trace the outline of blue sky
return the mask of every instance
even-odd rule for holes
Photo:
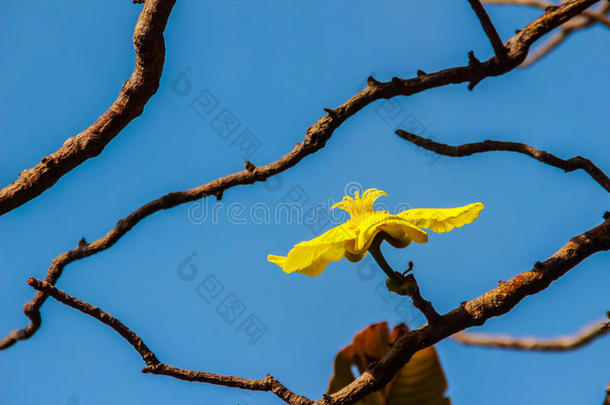
[[[316,236],[306,224],[258,224],[246,215],[257,204],[274,208],[294,189],[307,194],[310,203],[341,198],[347,186],[377,187],[388,191],[387,206],[452,207],[482,200],[486,206],[476,223],[402,250],[385,247],[387,259],[398,268],[412,259],[424,295],[443,313],[483,293],[547,257],[574,236],[599,224],[609,202],[607,193],[583,172],[565,173],[518,154],[494,153],[464,158],[433,157],[392,134],[401,123],[417,121],[426,136],[451,144],[487,139],[523,141],[566,158],[582,154],[610,171],[607,90],[610,84],[607,29],[593,28],[577,34],[536,66],[482,81],[472,93],[460,84],[386,102],[376,102],[338,128],[326,147],[269,183],[239,187],[225,192],[221,207],[209,199],[206,209],[221,212],[218,221],[189,221],[189,204],[152,215],[134,228],[111,249],[68,266],[57,286],[110,312],[138,333],[161,360],[179,367],[258,378],[269,372],[296,392],[317,399],[326,390],[335,353],[366,325],[385,320],[393,325],[405,319],[414,327],[423,321],[413,308],[379,293],[381,271],[371,272],[370,262],[331,264],[319,278],[285,274],[264,259],[269,253],[285,254],[294,243]],[[168,192],[186,189],[242,169],[244,157],[235,138],[246,128],[262,145],[249,158],[255,164],[267,164],[290,150],[327,107],[337,106],[353,95],[372,72],[381,80],[465,64],[469,49],[485,60],[492,50],[467,1],[248,1],[178,1],[166,28],[166,61],[160,88],[143,113],[111,142],[100,157],[85,162],[38,198],[0,218],[0,321],[2,335],[27,323],[20,309],[33,296],[27,277],[43,278],[53,257],[76,246],[79,239],[96,240],[132,210]],[[112,103],[133,68],[132,30],[142,6],[126,1],[95,2],[70,0],[57,3],[4,1],[0,6],[0,89],[0,183],[4,185],[89,125]],[[42,309],[43,325],[33,338],[2,352],[0,398],[4,404],[47,404],[89,405],[119,402],[139,404],[282,404],[271,393],[256,393],[141,374],[143,363],[135,351],[111,329],[72,309],[49,300]],[[454,403],[600,403],[607,380],[608,339],[602,339],[578,351],[561,354],[538,354],[463,347],[447,339],[437,345]],[[527,298],[507,315],[490,321],[478,331],[519,335],[552,336],[574,332],[608,311],[608,255],[597,253],[539,295]],[[539,10],[491,6],[487,8],[504,40],[539,14]],[[213,120],[225,108],[239,120],[241,126],[225,140],[214,130]],[[252,314],[267,330],[253,345],[241,326]],[[215,110],[201,117],[190,105],[202,93],[217,100]],[[223,301],[241,302],[239,319],[223,319]],[[181,95],[173,84],[182,73],[193,84],[190,93]],[[244,206],[245,225],[227,217],[229,208]],[[204,288],[217,285],[213,298]]]

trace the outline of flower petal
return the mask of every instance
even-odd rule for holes
[[[359,227],[359,233],[355,248],[351,253],[358,254],[368,249],[374,238],[379,232],[383,231],[390,235],[396,242],[397,246],[404,247],[408,246],[413,241],[420,243],[426,243],[428,239],[426,232],[418,228],[402,217],[392,215],[386,212],[377,211],[363,222]]]
[[[404,211],[396,215],[408,220],[412,224],[417,227],[425,228],[437,233],[442,233],[450,231],[453,229],[473,222],[479,215],[484,206],[483,203],[478,202],[461,207],[444,209],[413,209]]]
[[[268,256],[267,260],[276,264],[282,268],[284,272],[288,273],[297,272],[305,274],[312,277],[319,276],[328,264],[328,263],[338,261],[344,257],[345,251],[345,246],[350,240],[354,240],[357,236],[353,229],[344,224],[333,228],[321,235],[311,240],[302,242],[296,245],[291,249],[286,257],[271,255]]]

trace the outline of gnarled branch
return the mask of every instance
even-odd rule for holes
[[[400,129],[395,133],[402,138],[418,146],[442,155],[454,157],[464,157],[479,153],[495,151],[508,151],[521,153],[529,156],[544,163],[561,169],[567,172],[574,171],[580,169],[585,171],[598,183],[610,193],[610,178],[590,160],[582,157],[578,156],[565,160],[545,151],[539,150],[527,144],[512,142],[487,140],[482,142],[469,143],[455,146],[439,143]]]
[[[201,382],[256,391],[271,391],[286,402],[296,405],[310,405],[313,401],[295,394],[284,386],[276,379],[269,374],[263,379],[249,379],[238,377],[177,368],[159,361],[156,356],[148,347],[138,335],[113,316],[99,308],[70,295],[56,288],[47,282],[38,280],[30,277],[28,284],[38,291],[52,297],[59,302],[78,310],[94,318],[112,328],[118,333],[139,353],[146,365],[141,372],[146,373],[170,376],[178,379],[195,382]]]
[[[499,283],[498,287],[472,300],[462,303],[459,307],[440,317],[439,321],[432,325],[428,324],[402,336],[394,342],[390,351],[379,361],[346,387],[330,396],[326,403],[331,404],[351,404],[361,399],[371,392],[379,390],[389,382],[400,368],[406,364],[414,353],[469,327],[482,325],[490,318],[507,313],[524,298],[542,291],[557,279],[588,257],[597,252],[610,250],[610,218],[597,227],[573,238],[564,246],[544,262],[538,262],[532,269],[520,274],[508,281]]]
[[[590,343],[595,339],[610,333],[610,324],[607,320],[602,322],[597,322],[584,328],[576,334],[570,336],[566,336],[550,339],[543,339],[531,337],[527,337],[519,338],[506,335],[499,335],[497,336],[484,334],[461,332],[451,336],[456,341],[465,345],[509,349],[528,351],[568,351],[580,348]]]
[[[155,212],[212,195],[219,196],[227,189],[264,180],[297,164],[300,160],[322,148],[335,131],[343,122],[374,101],[385,98],[390,98],[400,95],[412,95],[432,88],[459,83],[468,83],[471,89],[484,78],[501,75],[517,67],[526,57],[529,47],[538,39],[555,28],[582,12],[600,0],[572,0],[552,10],[548,11],[528,25],[506,43],[507,59],[500,63],[495,57],[483,62],[470,63],[465,66],[451,68],[428,74],[423,74],[410,79],[395,78],[385,84],[369,77],[368,86],[336,109],[330,110],[313,125],[307,129],[304,142],[298,144],[288,153],[276,161],[263,166],[255,167],[240,171],[188,190],[170,193],[146,204],[119,221],[105,236],[91,243],[85,243],[56,257],[48,270],[45,280],[54,285],[62,273],[65,265],[109,248],[140,221]],[[33,335],[40,326],[41,318],[39,310],[46,298],[45,294],[38,292],[32,300],[24,305],[23,312],[30,319],[30,323],[23,329],[14,330],[0,341],[0,350],[8,348],[18,341],[27,339]]]
[[[133,33],[133,41],[136,54],[136,62],[132,75],[123,85],[118,97],[105,113],[98,118],[92,125],[77,135],[67,139],[60,149],[44,158],[35,166],[21,172],[16,180],[0,190],[0,216],[35,198],[51,187],[64,175],[88,159],[99,155],[107,144],[132,120],[141,114],[146,103],[158,89],[163,68],[165,55],[164,30],[175,0],[151,0],[146,2],[140,14]]]
[[[489,318],[507,313],[526,296],[535,294],[545,289],[553,282],[588,257],[597,252],[610,250],[610,217],[605,222],[593,229],[575,237],[547,260],[536,263],[532,269],[520,274],[508,281],[499,283],[498,287],[477,298],[463,303],[457,308],[446,314],[439,317],[438,321],[403,335],[394,342],[389,352],[354,381],[339,391],[316,402],[321,405],[348,405],[385,386],[412,356],[416,352],[467,328],[484,324]],[[293,393],[269,376],[263,380],[253,380],[204,372],[180,369],[161,363],[137,335],[115,318],[96,307],[90,305],[57,289],[49,283],[30,278],[27,282],[40,292],[93,317],[113,328],[135,348],[146,363],[143,372],[167,375],[189,381],[196,381],[254,390],[272,391],[286,402],[293,405],[311,405],[311,400]]]

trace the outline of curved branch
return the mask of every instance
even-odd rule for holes
[[[467,328],[484,324],[489,318],[507,313],[526,296],[535,294],[545,289],[555,280],[562,276],[588,257],[597,252],[610,250],[610,217],[605,222],[593,229],[573,238],[557,252],[544,262],[537,262],[532,269],[521,274],[506,282],[500,281],[498,287],[473,300],[462,303],[459,307],[446,314],[439,317],[437,321],[403,335],[394,342],[389,352],[354,381],[339,391],[316,402],[320,405],[348,405],[385,386],[416,352]],[[313,404],[311,400],[293,393],[276,380],[269,376],[263,380],[254,380],[237,377],[181,369],[161,363],[138,336],[115,318],[96,307],[92,306],[57,289],[49,283],[30,278],[27,282],[40,292],[95,318],[114,329],[136,349],[146,363],[143,372],[166,375],[189,381],[203,382],[252,390],[272,391],[286,402],[293,405],[306,405]]]
[[[583,329],[577,333],[571,336],[567,336],[550,339],[541,339],[530,337],[518,338],[505,335],[497,336],[483,334],[462,332],[453,335],[452,339],[464,345],[510,349],[529,351],[567,351],[581,348],[596,339],[610,333],[610,324],[607,320],[603,322],[597,322]]]
[[[428,324],[404,335],[395,341],[388,353],[352,383],[327,398],[327,402],[318,401],[317,404],[351,404],[386,385],[414,353],[469,327],[482,325],[490,318],[507,313],[523,299],[529,295],[535,294],[545,289],[553,282],[588,257],[595,253],[610,250],[610,218],[597,227],[571,239],[567,244],[545,261],[536,263],[533,269],[520,274],[508,281],[499,283],[498,287],[472,300],[462,303],[459,307],[440,317],[439,321],[432,325]]]
[[[370,77],[366,88],[335,109],[326,109],[327,115],[322,117],[312,126],[307,129],[304,142],[296,145],[293,150],[278,160],[267,165],[257,167],[246,161],[246,169],[188,190],[170,193],[158,199],[151,201],[117,222],[116,226],[103,237],[91,243],[81,242],[79,246],[56,257],[49,268],[45,280],[54,285],[62,273],[65,265],[109,248],[140,221],[155,212],[212,195],[221,198],[224,191],[235,186],[262,181],[295,165],[306,156],[312,154],[321,149],[339,126],[345,121],[369,104],[379,99],[390,98],[400,95],[412,95],[432,88],[459,83],[469,83],[470,89],[486,77],[499,76],[514,69],[525,59],[529,48],[536,40],[568,20],[582,12],[600,0],[573,0],[543,14],[505,43],[508,50],[506,60],[500,62],[494,57],[482,63],[472,56],[469,65],[451,68],[428,74],[423,73],[411,79],[394,78],[389,82],[382,83]],[[41,318],[39,310],[46,298],[45,294],[38,292],[32,300],[24,305],[23,312],[30,320],[30,324],[23,329],[14,330],[0,341],[0,350],[8,348],[18,341],[27,339],[33,335],[40,326]]]
[[[610,9],[610,3],[601,4],[596,10],[584,11],[581,16],[566,23],[561,26],[559,32],[546,41],[535,49],[520,66],[521,68],[530,66],[545,56],[565,41],[574,32],[592,25],[598,23],[610,29],[610,19],[606,15]],[[485,0],[484,2],[488,4],[519,5],[529,6],[544,9],[552,8],[557,6],[556,4],[542,0]]]
[[[165,57],[165,47],[163,33],[175,0],[151,0],[146,2],[140,14],[133,33],[133,41],[136,54],[136,62],[132,75],[123,85],[118,97],[105,113],[101,116],[87,129],[75,136],[67,139],[59,150],[41,159],[40,163],[33,167],[22,171],[14,182],[0,190],[0,216],[35,198],[51,187],[64,175],[88,159],[99,155],[107,144],[132,120],[141,114],[146,103],[158,89]]]
[[[534,50],[526,59],[521,65],[520,67],[527,67],[532,65],[536,62],[544,57],[564,42],[573,31],[571,30],[569,31],[565,29],[558,29],[560,30],[552,35],[549,39],[539,46],[534,49]]]
[[[113,316],[105,312],[98,307],[91,305],[56,288],[47,282],[38,280],[30,277],[28,284],[38,291],[52,297],[59,302],[78,310],[96,319],[110,327],[118,333],[139,353],[146,365],[141,372],[146,373],[170,376],[178,379],[195,382],[201,382],[230,387],[260,391],[271,391],[286,402],[296,405],[310,405],[313,401],[295,394],[284,386],[268,373],[265,379],[248,379],[239,377],[182,369],[160,362],[155,355],[146,345],[138,335]]]
[[[585,171],[598,183],[610,193],[610,178],[592,162],[588,159],[578,156],[565,160],[558,157],[548,152],[539,150],[526,144],[521,143],[489,140],[455,146],[439,143],[423,137],[399,129],[395,133],[402,138],[418,146],[442,155],[454,157],[461,157],[468,156],[479,153],[494,151],[508,151],[521,153],[529,156],[541,162],[561,169],[567,172],[574,171],[580,169]]]

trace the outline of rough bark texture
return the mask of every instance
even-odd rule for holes
[[[597,252],[610,250],[610,216],[601,225],[573,238],[564,246],[544,262],[537,262],[531,270],[522,273],[508,281],[500,281],[497,288],[491,290],[479,297],[463,303],[457,308],[446,314],[434,319],[433,323],[405,334],[396,340],[389,352],[352,383],[330,396],[326,395],[314,404],[325,404],[346,405],[354,403],[368,394],[385,386],[412,356],[416,352],[467,328],[484,324],[488,319],[508,312],[524,298],[544,290],[554,281],[576,266],[584,259]],[[144,343],[140,337],[111,315],[94,306],[69,295],[46,282],[30,278],[27,282],[39,292],[52,297],[62,303],[93,317],[114,329],[137,350],[147,365],[142,371],[146,373],[161,374],[188,381],[208,383],[251,390],[271,391],[288,403],[294,405],[308,405],[314,402],[289,390],[269,375],[264,379],[248,379],[199,371],[181,369],[160,362],[154,354]]]
[[[295,165],[305,157],[321,149],[339,126],[346,120],[371,103],[382,98],[390,98],[400,95],[412,95],[433,88],[450,84],[469,83],[470,89],[486,77],[501,75],[515,68],[525,59],[529,48],[537,39],[585,10],[600,0],[573,0],[545,13],[528,25],[506,43],[507,57],[501,64],[495,57],[480,63],[472,54],[468,66],[450,68],[429,74],[421,72],[417,77],[409,79],[394,78],[390,82],[382,83],[370,77],[368,82],[369,86],[335,109],[327,109],[327,115],[323,116],[312,126],[307,129],[304,142],[298,144],[288,153],[276,161],[259,167],[246,163],[247,168],[240,171],[188,190],[170,193],[146,204],[119,221],[105,236],[91,243],[81,242],[78,247],[61,254],[54,259],[49,269],[45,280],[54,286],[67,264],[107,249],[144,218],[156,212],[212,195],[220,199],[225,190],[237,186],[262,181]],[[24,305],[23,312],[31,321],[25,328],[12,331],[0,341],[0,350],[8,348],[20,340],[25,340],[32,336],[41,325],[40,308],[46,299],[46,295],[38,292],[32,300]]]
[[[599,0],[574,0],[550,8],[502,46],[491,22],[478,1],[469,0],[481,22],[497,55],[482,63],[470,52],[468,65],[443,70],[429,74],[419,70],[417,77],[409,79],[395,78],[385,84],[369,77],[368,87],[335,109],[325,109],[327,114],[306,130],[305,140],[276,161],[260,167],[246,161],[246,169],[188,190],[168,194],[142,206],[120,221],[103,237],[90,243],[82,239],[77,247],[56,257],[49,268],[45,282],[30,278],[29,284],[38,291],[34,298],[23,307],[31,322],[25,329],[14,331],[0,342],[0,350],[33,335],[41,323],[40,308],[48,296],[91,316],[114,329],[136,349],[146,364],[142,372],[165,375],[180,379],[255,390],[271,391],[286,402],[295,405],[308,405],[314,402],[289,390],[271,376],[261,379],[250,379],[177,368],[160,362],[139,336],[109,314],[54,287],[67,264],[109,248],[140,221],[155,212],[209,196],[221,198],[224,191],[232,187],[262,181],[297,164],[303,158],[321,149],[340,125],[367,105],[379,99],[412,95],[432,88],[458,83],[468,83],[471,90],[483,79],[504,74],[520,65],[525,59],[532,44],[543,36],[586,10]],[[540,292],[587,257],[597,252],[610,250],[610,213],[601,225],[574,238],[546,261],[536,263],[534,267],[475,299],[465,302],[449,313],[440,316],[418,291],[413,302],[426,314],[430,323],[397,339],[388,353],[348,386],[330,396],[326,395],[315,404],[351,404],[386,385],[411,357],[416,352],[469,327],[481,325],[488,319],[508,312],[525,297]],[[50,165],[40,163],[44,169],[23,175],[26,184],[24,197],[8,198],[17,206],[48,188],[63,174],[103,148],[129,120],[140,113],[146,100],[153,94],[158,82],[149,65],[159,66],[158,76],[163,63],[163,57],[154,46],[163,46],[162,32],[174,1],[147,0],[134,34],[138,60],[132,77],[125,85],[117,102],[94,125],[97,129],[88,134],[78,134],[65,149],[67,156]],[[401,134],[406,139],[440,153],[444,152],[459,156],[490,150],[512,150],[527,154],[541,161],[570,171],[579,168],[585,170],[610,192],[609,178],[590,161],[579,157],[565,161],[547,153],[523,144],[498,145],[494,143],[463,149],[435,143],[425,139]],[[157,83],[145,93],[137,84],[152,78]],[[14,195],[21,193],[17,185]]]
[[[68,138],[59,150],[41,159],[40,163],[33,167],[22,171],[14,182],[0,190],[0,216],[33,199],[55,184],[61,177],[88,159],[99,155],[107,144],[132,120],[141,114],[146,103],[158,89],[164,63],[165,49],[163,33],[175,0],[151,0],[146,2],[136,24],[133,35],[133,41],[136,54],[136,63],[131,77],[124,83],[117,99],[92,125],[76,136]]]
[[[362,398],[371,392],[378,390],[388,383],[395,374],[410,358],[416,352],[469,327],[482,325],[488,319],[508,312],[526,296],[535,294],[545,289],[553,282],[586,258],[597,252],[610,250],[610,218],[599,226],[574,238],[546,261],[536,263],[533,269],[520,274],[508,281],[499,283],[498,287],[473,300],[465,302],[458,308],[442,316],[434,325],[428,325],[408,333],[397,340],[388,354],[351,384],[330,397],[326,403],[333,404],[351,404]]]

